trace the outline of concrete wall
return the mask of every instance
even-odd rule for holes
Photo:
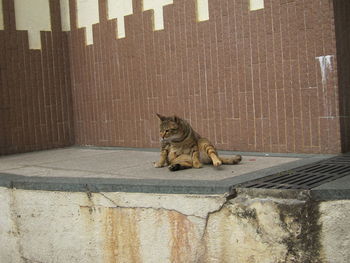
[[[311,262],[344,263],[349,262],[350,256],[349,248],[350,233],[347,219],[350,215],[350,201],[331,201],[318,204],[306,199],[286,199],[264,196],[250,196],[242,193],[230,200],[218,195],[210,196],[121,193],[95,193],[51,192],[0,188],[0,254],[1,262],[65,262],[69,263],[82,262],[100,263],[115,262],[162,262],[215,262],[260,263]]]

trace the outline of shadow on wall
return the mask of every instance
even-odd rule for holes
[[[337,59],[339,91],[339,108],[340,112],[341,130],[342,152],[350,152],[350,123],[349,119],[350,113],[350,73],[349,75],[350,69],[350,20],[348,19],[348,15],[350,11],[350,5],[349,1],[342,0],[340,1],[334,1],[335,23],[335,28],[337,51]]]

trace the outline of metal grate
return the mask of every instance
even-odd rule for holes
[[[345,176],[350,175],[350,155],[342,155],[344,156],[339,156],[315,163],[271,175],[239,185],[236,187],[249,188],[280,189],[305,189],[305,190],[314,188],[323,184],[340,178]]]

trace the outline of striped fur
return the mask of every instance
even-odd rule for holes
[[[216,168],[222,164],[237,164],[241,161],[242,157],[238,155],[228,158],[219,157],[215,147],[206,138],[202,138],[198,133],[194,131],[188,122],[176,116],[167,117],[157,114],[157,115],[161,122],[160,125],[161,147],[160,160],[154,164],[157,168],[169,166],[169,170],[174,171],[190,168],[202,168],[202,163],[207,164],[213,164]]]

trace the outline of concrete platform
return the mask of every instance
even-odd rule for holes
[[[159,157],[156,150],[73,147],[69,148],[0,157],[0,262],[65,262],[69,263],[142,262],[148,263],[161,262],[312,262],[333,262],[350,263],[349,245],[350,235],[348,220],[350,216],[350,198],[334,199],[334,191],[329,188],[339,189],[333,181],[324,190],[330,197],[327,201],[314,199],[309,191],[272,189],[238,188],[237,184],[320,160],[331,156],[307,155],[289,155],[244,153],[242,164],[217,169],[207,166],[198,170],[171,172],[166,168],[153,168],[153,162]],[[346,191],[348,186],[345,179],[342,183]]]
[[[93,192],[106,191],[139,192],[172,193],[195,193],[212,194],[229,192],[232,185],[258,178],[270,174],[289,169],[330,157],[325,155],[292,155],[249,153],[242,153],[243,161],[238,165],[230,165],[217,168],[207,165],[200,169],[191,169],[174,172],[170,172],[167,168],[154,168],[152,163],[158,160],[159,154],[157,150],[149,149],[103,148],[81,147],[66,148],[6,156],[0,158],[0,186],[28,189],[72,191],[89,191]],[[222,155],[236,154],[232,152],[221,152]]]

